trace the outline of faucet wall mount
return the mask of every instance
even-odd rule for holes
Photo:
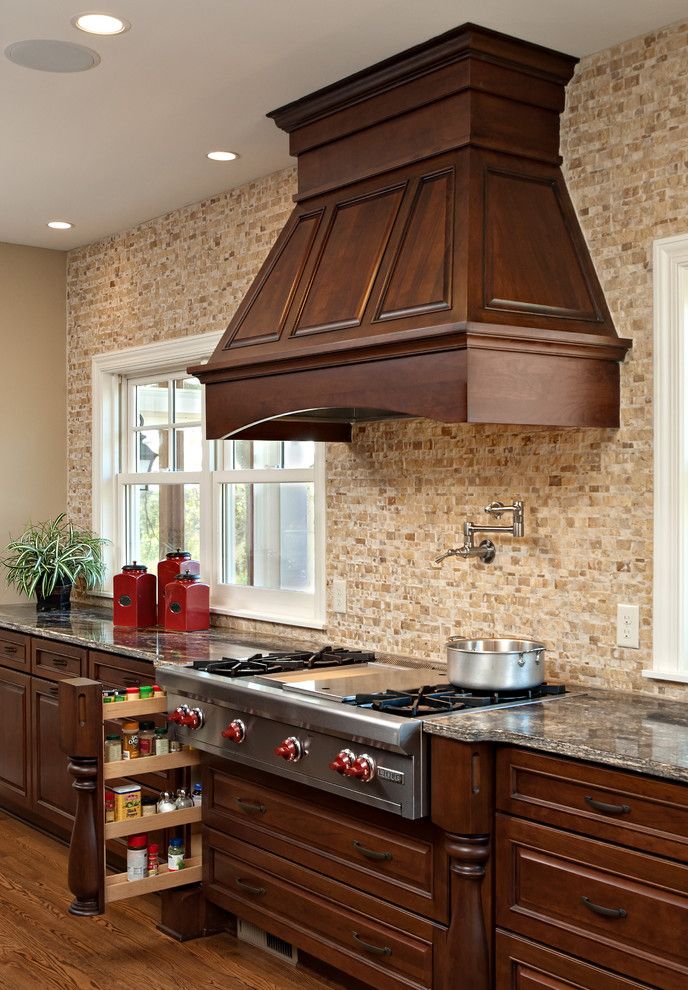
[[[466,558],[476,557],[483,563],[488,564],[494,560],[496,553],[495,544],[489,539],[484,539],[476,546],[474,538],[477,533],[507,533],[516,538],[522,538],[524,534],[524,508],[523,501],[514,499],[511,505],[506,505],[500,501],[494,501],[484,508],[484,512],[498,520],[506,512],[513,513],[511,526],[477,525],[471,522],[465,522],[463,528],[464,541],[463,546],[446,550],[434,560],[437,565],[450,556]]]

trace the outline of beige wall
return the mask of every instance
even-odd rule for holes
[[[653,685],[640,677],[651,658],[652,506],[652,239],[688,231],[686,151],[688,144],[688,74],[684,71],[688,24],[682,24],[583,59],[569,88],[561,145],[571,191],[620,335],[634,338],[634,348],[622,371],[622,425],[620,430],[565,430],[447,426],[422,420],[359,427],[352,445],[331,445],[328,451],[328,588],[336,576],[348,581],[348,615],[328,615],[327,638],[439,661],[447,635],[514,634],[544,639],[550,648],[549,675],[587,684],[681,694],[682,689]],[[89,522],[90,435],[88,369],[93,352],[224,327],[289,211],[294,172],[286,171],[73,253],[69,259],[70,505],[77,518]],[[438,569],[430,564],[438,549],[456,544],[465,518],[479,519],[482,507],[495,497],[522,496],[526,503],[526,539],[499,539],[498,558],[491,567],[451,559]],[[621,650],[614,645],[617,602],[636,603],[641,607],[641,651]]]
[[[0,417],[0,462],[3,478],[0,494],[0,550],[10,537],[18,535],[28,520],[40,521],[65,509],[67,477],[66,463],[65,282],[66,254],[57,251],[0,243],[0,340],[2,344],[2,413]],[[0,577],[0,599],[3,603],[20,599],[6,585],[3,573]]]

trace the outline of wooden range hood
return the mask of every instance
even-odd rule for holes
[[[298,189],[295,209],[207,365],[190,369],[205,384],[208,437],[350,440],[352,421],[417,415],[445,422],[610,427],[619,426],[619,366],[632,342],[618,338],[560,170],[559,118],[577,59],[468,24],[269,114],[290,135],[290,151],[298,157]]]

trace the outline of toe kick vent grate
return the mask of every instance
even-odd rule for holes
[[[239,940],[251,944],[295,965],[298,960],[298,950],[288,942],[272,934],[267,932],[255,925],[242,919],[238,919],[237,928],[237,936]]]

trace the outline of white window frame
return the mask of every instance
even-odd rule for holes
[[[688,234],[656,240],[653,247],[654,293],[654,571],[653,594],[653,667],[642,672],[645,677],[658,680],[688,683],[688,610],[685,605],[688,571],[688,434],[686,391],[688,387]]]
[[[122,561],[114,560],[114,547],[124,548],[124,525],[119,487],[134,477],[120,472],[120,444],[122,385],[124,379],[169,373],[206,360],[218,344],[223,334],[214,332],[131,348],[92,357],[92,526],[95,531],[114,542],[105,551],[108,578],[99,596],[112,598],[112,575],[119,570]],[[325,459],[323,445],[317,443],[313,474],[316,493],[314,547],[315,567],[313,596],[301,593],[224,585],[220,584],[222,563],[220,542],[221,524],[220,485],[229,481],[257,481],[257,471],[172,472],[160,479],[161,483],[199,482],[212,486],[208,502],[213,508],[202,516],[202,546],[201,573],[211,576],[211,612],[278,624],[318,629],[325,629]],[[260,482],[311,481],[311,474],[295,469],[281,470],[260,470]]]

